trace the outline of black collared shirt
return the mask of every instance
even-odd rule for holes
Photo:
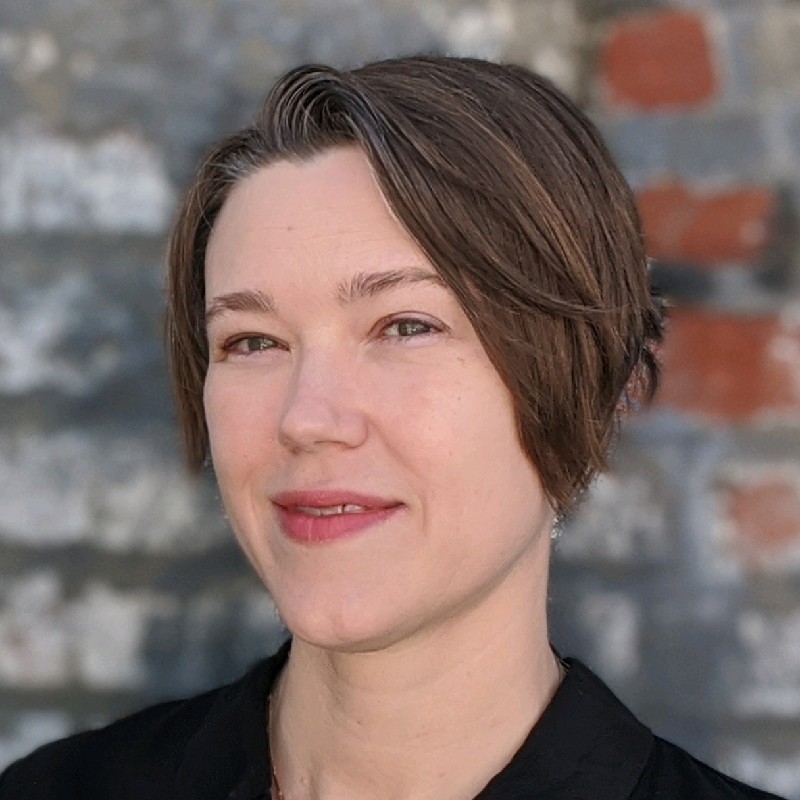
[[[273,657],[260,663],[237,682],[190,699],[157,705],[98,730],[79,734],[43,747],[11,766],[0,778],[0,800],[267,800],[269,796],[269,748],[264,715],[267,693],[287,658],[288,643]],[[475,800],[744,800],[768,800],[774,796],[746,786],[702,764],[677,747],[657,738],[641,724],[588,668],[576,660],[567,659],[568,673],[537,724],[509,764],[489,782]]]

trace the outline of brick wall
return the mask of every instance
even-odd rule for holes
[[[426,48],[515,60],[544,71],[586,106],[598,121],[638,194],[657,280],[673,305],[660,400],[651,412],[631,424],[616,449],[615,465],[557,537],[552,596],[554,639],[562,650],[582,655],[653,727],[718,766],[793,798],[800,798],[800,309],[798,222],[800,182],[800,4],[793,0],[630,2],[622,0],[405,0],[269,3],[258,0],[123,0],[117,3],[32,0],[0,6],[0,661],[0,762],[6,762],[42,741],[112,717],[157,697],[194,691],[236,674],[280,637],[270,606],[226,530],[211,481],[190,479],[182,472],[160,341],[161,267],[164,240],[176,199],[207,141],[244,122],[277,72],[306,59],[345,63]]]

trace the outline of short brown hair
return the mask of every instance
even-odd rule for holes
[[[661,308],[651,295],[639,219],[632,194],[596,130],[584,114],[547,80],[521,67],[467,58],[416,56],[376,62],[347,72],[315,64],[294,69],[278,80],[253,124],[219,142],[206,158],[183,203],[169,246],[167,330],[172,373],[189,464],[197,469],[209,455],[203,403],[203,386],[208,360],[204,315],[204,262],[209,233],[233,185],[264,166],[282,159],[302,160],[335,146],[356,145],[366,154],[388,204],[460,302],[513,398],[521,444],[534,464],[553,508],[563,512],[605,463],[618,418],[630,397],[650,399],[659,373],[652,349],[662,336]]]

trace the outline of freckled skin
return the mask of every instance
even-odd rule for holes
[[[210,364],[205,385],[205,404],[213,460],[224,503],[236,536],[295,636],[316,646],[353,652],[391,648],[456,622],[464,626],[490,604],[494,613],[513,615],[530,599],[532,584],[545,586],[552,514],[536,473],[518,443],[510,396],[451,292],[429,281],[407,284],[342,305],[336,288],[356,274],[415,268],[436,271],[391,214],[360,150],[342,147],[302,163],[279,162],[262,169],[233,188],[212,231],[206,262],[207,304],[220,295],[245,289],[268,293],[275,301],[277,314],[227,310],[209,323]],[[318,546],[302,546],[283,535],[270,497],[282,491],[313,488],[346,489],[390,499],[403,505],[398,515],[356,536]],[[245,334],[270,346],[253,352],[227,344]],[[412,329],[390,325],[399,318],[420,320],[424,326]]]

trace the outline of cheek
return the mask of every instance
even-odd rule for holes
[[[430,502],[428,513],[435,516],[435,524],[456,528],[467,538],[483,538],[492,528],[507,529],[523,534],[547,508],[538,475],[520,445],[511,396],[494,372],[472,373],[469,381],[452,382],[406,423],[396,421],[394,431],[415,431],[416,447],[408,435],[402,438],[410,458],[415,459],[418,476],[425,484],[421,487]]]
[[[204,387],[204,407],[209,434],[210,448],[216,471],[238,472],[257,462],[259,454],[271,448],[276,440],[276,403],[272,398],[272,394],[262,387],[254,386],[252,381],[217,375],[211,366]]]
[[[376,427],[389,450],[393,452],[397,460],[409,466],[418,479],[430,487],[450,481],[446,474],[458,468],[459,431],[464,414],[462,389],[457,386],[445,386],[434,380],[406,380],[393,382],[380,387],[373,384],[373,393],[370,404],[375,412],[372,416]]]
[[[451,369],[445,374],[424,374],[416,376],[417,380],[397,381],[389,392],[378,389],[373,408],[380,411],[381,428],[396,450],[413,463],[420,478],[433,487],[455,487],[471,477],[474,458],[482,453],[495,442],[494,430],[497,426],[497,403],[485,397],[486,392],[474,377]]]

